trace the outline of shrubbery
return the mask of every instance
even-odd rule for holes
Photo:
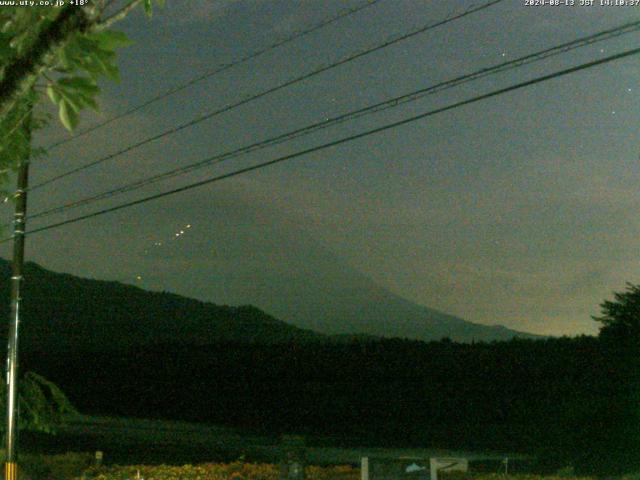
[[[82,453],[68,453],[60,455],[22,455],[21,467],[23,472],[27,474],[28,478],[42,480],[200,480],[279,480],[279,466],[272,464],[259,464],[236,462],[225,464],[203,464],[178,466],[158,465],[105,466],[97,467],[92,465],[94,460],[92,454]],[[444,475],[439,475],[440,480],[594,480],[590,477],[565,476],[561,474],[545,476],[539,475],[514,475],[452,472]],[[327,467],[306,466],[306,480],[360,480],[360,470],[348,465]],[[640,480],[637,474],[622,477],[622,480]]]
[[[23,454],[19,455],[19,478],[29,478],[33,480],[70,480],[80,475],[90,467],[94,461],[93,455],[89,453],[67,453],[55,455]],[[0,451],[0,463],[4,464],[4,451]]]
[[[148,480],[278,480],[279,472],[278,466],[273,464],[256,464],[236,462],[227,464],[206,464],[175,466],[154,466],[142,465],[103,467],[93,468],[86,471],[82,478],[94,480],[134,480],[138,478]],[[348,466],[323,467],[310,466],[306,467],[306,476],[308,480],[360,480],[360,475],[359,469]]]
[[[278,480],[279,474],[279,466],[272,464],[254,464],[236,462],[228,464],[207,464],[176,466],[168,466],[164,465],[156,466],[141,465],[92,468],[86,471],[81,480],[219,480]],[[443,480],[591,480],[590,477],[578,477],[526,475],[482,474],[457,473],[442,476]],[[349,466],[340,466],[326,467],[308,466],[306,470],[306,480],[360,480],[360,469]]]

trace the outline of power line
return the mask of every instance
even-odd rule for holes
[[[335,125],[343,122],[375,113],[420,99],[427,95],[433,94],[472,81],[549,58],[582,47],[640,30],[640,21],[632,22],[521,57],[489,67],[400,96],[390,99],[282,134],[259,142],[230,151],[178,168],[171,170],[127,184],[123,186],[39,212],[28,217],[32,219],[44,217],[125,193],[214,164],[219,163],[252,152],[288,141]]]
[[[348,9],[343,10],[333,17],[324,20],[308,29],[297,32],[263,49],[248,55],[228,64],[223,65],[218,68],[195,77],[181,84],[175,86],[163,93],[159,94],[136,106],[67,138],[54,143],[45,148],[46,151],[50,151],[62,145],[72,141],[140,110],[147,106],[181,91],[201,81],[214,76],[236,66],[258,57],[270,51],[316,31],[341,19],[376,4],[382,0],[369,0],[365,4]],[[16,126],[16,128],[21,125],[22,121],[21,119]]]
[[[347,63],[427,31],[462,18],[473,13],[486,9],[505,0],[492,0],[479,6],[471,7],[463,12],[440,21],[422,27],[405,34],[391,38],[383,43],[351,55],[331,64],[318,68],[313,71],[280,84],[276,86],[214,111],[203,115],[151,137],[113,153],[75,168],[44,181],[30,188],[33,191],[51,183],[109,160],[149,143],[175,133],[218,115],[229,111],[280,90]]]
[[[213,177],[174,189],[145,197],[108,208],[31,230],[26,234],[32,234],[56,228],[147,202],[192,189],[273,165],[348,142],[375,134],[444,112],[533,85],[576,72],[624,58],[639,54],[640,48],[636,48],[621,53],[566,69],[477,96],[395,122],[307,149],[221,175]],[[3,239],[0,244],[12,239],[10,237]]]
[[[50,145],[45,149],[49,151],[123,118],[128,116],[154,103],[186,89],[193,85],[260,56],[271,51],[323,28],[339,20],[379,3],[382,0],[368,0],[366,3],[347,9],[342,10],[332,17],[327,18],[307,29],[296,32],[262,49],[247,55],[237,60],[192,78],[185,82],[172,87],[165,92],[152,97],[144,102],[106,120],[84,130],[68,138],[61,140]]]

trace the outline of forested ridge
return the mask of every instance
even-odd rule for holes
[[[573,465],[583,472],[626,470],[638,464],[638,391],[640,366],[636,352],[621,350],[597,338],[586,337],[539,340],[519,340],[487,344],[460,344],[447,341],[425,343],[402,340],[353,341],[342,344],[283,344],[269,345],[228,343],[194,346],[169,344],[137,350],[70,351],[63,355],[32,352],[26,360],[30,367],[57,382],[81,411],[102,414],[204,421],[247,428],[269,434],[292,432],[331,436],[341,443],[398,446],[423,446],[523,452],[542,456],[549,465]]]
[[[636,286],[603,304],[602,333],[597,337],[526,339],[487,343],[457,343],[447,339],[431,343],[402,339],[383,339],[371,336],[325,336],[286,324],[253,307],[218,306],[162,292],[149,292],[116,282],[93,281],[51,272],[29,263],[21,335],[21,370],[36,372],[57,384],[82,413],[197,421],[239,427],[271,435],[293,432],[331,437],[336,444],[428,447],[522,452],[536,455],[551,467],[571,465],[583,473],[627,471],[640,467],[640,291]],[[8,314],[8,284],[0,281],[0,313]]]

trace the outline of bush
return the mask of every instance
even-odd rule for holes
[[[96,480],[134,480],[138,478],[148,480],[278,480],[279,474],[279,466],[272,464],[255,464],[235,462],[227,464],[207,464],[176,466],[148,466],[144,465],[101,467],[95,467],[86,471],[82,478]],[[322,467],[308,466],[306,472],[308,480],[360,480],[359,470],[349,466]]]
[[[49,476],[44,478],[54,480],[70,480],[80,475],[86,470],[92,466],[94,462],[94,455],[87,453],[69,453],[54,455],[43,455],[39,456],[40,460],[48,470]],[[42,478],[31,475],[34,478]]]
[[[567,476],[565,474],[559,475],[545,475],[523,474],[507,475],[500,473],[483,473],[481,474],[475,473],[455,472],[451,472],[444,475],[439,474],[438,478],[442,480],[596,480],[591,477]]]
[[[144,465],[101,467],[95,467],[86,471],[81,480],[151,480],[278,480],[279,474],[279,466],[272,464],[254,464],[235,462],[227,464],[207,464],[176,466],[150,466]],[[532,475],[477,474],[457,472],[441,476],[446,480],[593,480],[588,477],[567,477]],[[338,466],[328,467],[306,466],[306,480],[360,480],[360,469],[349,466]]]
[[[82,473],[93,465],[93,455],[86,453],[67,453],[55,455],[25,454],[20,455],[18,461],[18,470],[20,478],[29,478],[33,480],[70,480],[83,474]],[[0,463],[4,464],[5,455],[3,450],[0,450]]]

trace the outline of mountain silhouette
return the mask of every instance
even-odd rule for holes
[[[353,272],[341,277],[349,282],[350,288],[330,281],[319,294],[319,287],[312,282],[298,282],[287,291],[280,286],[275,292],[267,284],[258,282],[252,284],[254,297],[268,299],[260,306],[288,321],[282,321],[252,305],[236,306],[218,305],[166,292],[153,292],[119,282],[86,279],[68,274],[53,272],[29,261],[25,267],[21,330],[21,345],[27,349],[116,348],[176,343],[188,345],[205,345],[220,342],[259,343],[305,342],[328,340],[327,334],[333,335],[332,342],[358,335],[411,338],[422,340],[434,340],[447,337],[457,341],[503,340],[517,336],[530,336],[504,328],[479,325],[411,303],[386,291]],[[8,319],[10,263],[0,259],[0,312]],[[7,322],[0,322],[0,331],[6,336]],[[286,301],[290,308],[283,308]]]
[[[105,349],[131,348],[163,344],[208,345],[219,342],[264,343],[302,342],[322,338],[319,334],[289,325],[252,306],[229,307],[202,302],[166,292],[149,292],[137,287],[116,282],[86,279],[67,274],[52,272],[28,261],[25,266],[20,339],[21,347],[28,350]],[[9,315],[9,291],[10,263],[0,259],[0,311],[6,320]],[[0,322],[0,332],[6,337],[8,322]]]
[[[257,236],[250,226],[236,225],[232,228],[220,226],[210,227],[206,234],[208,238],[206,245],[196,245],[190,251],[197,261],[186,258],[157,258],[152,267],[141,273],[149,289],[168,289],[179,294],[207,301],[237,305],[250,304],[292,325],[328,335],[345,334],[365,334],[386,337],[396,337],[427,341],[439,340],[445,337],[462,342],[508,340],[515,337],[526,338],[542,338],[535,335],[506,328],[502,326],[473,323],[452,315],[414,303],[388,290],[354,268],[332,251],[324,247],[312,237],[294,226],[264,225]],[[188,268],[189,282],[183,281],[185,268]],[[210,255],[209,250],[219,251],[219,254]]]

